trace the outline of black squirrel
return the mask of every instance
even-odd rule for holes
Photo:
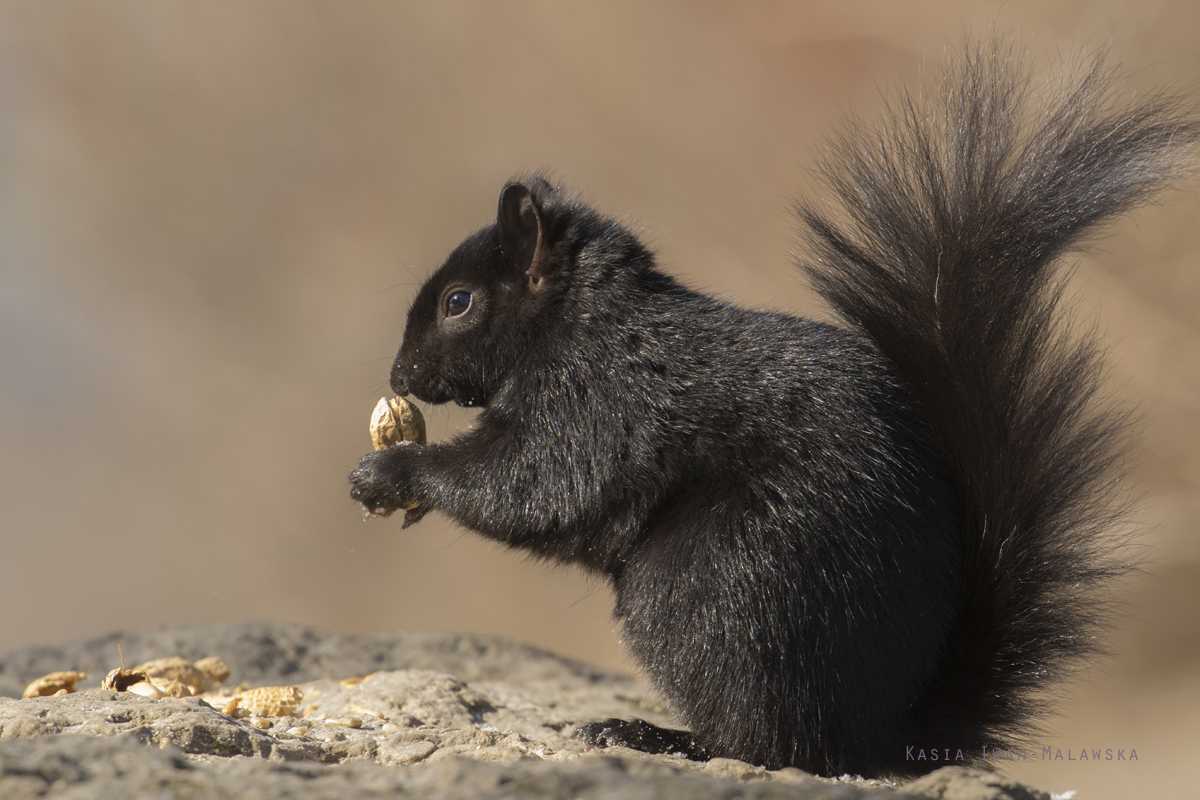
[[[1103,351],[1094,335],[1073,336],[1059,311],[1065,282],[1054,265],[1100,223],[1135,206],[1184,173],[1200,129],[1171,97],[1153,94],[1121,106],[1110,99],[1112,77],[1100,58],[1041,103],[1031,103],[1029,72],[1004,47],[968,45],[931,95],[901,95],[877,128],[852,119],[835,140],[821,172],[841,210],[808,202],[797,205],[811,255],[800,266],[842,322],[837,325],[735,307],[689,289],[656,268],[654,256],[631,232],[538,175],[503,187],[496,221],[466,238],[419,290],[391,374],[392,389],[428,402],[484,407],[473,429],[444,444],[394,446],[365,456],[351,475],[352,497],[376,514],[410,506],[405,526],[436,509],[482,535],[539,557],[579,565],[611,581],[625,642],[690,733],[616,719],[584,725],[576,734],[586,741],[800,768],[820,774],[914,775],[945,765],[946,760],[912,760],[913,747],[975,764],[984,750],[1019,744],[1045,705],[1044,690],[1096,649],[1104,602],[1096,590],[1124,569],[1125,554],[1110,532],[1129,505],[1118,483],[1129,448],[1127,411],[1102,397]]]

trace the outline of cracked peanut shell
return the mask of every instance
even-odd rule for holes
[[[87,674],[76,671],[59,671],[44,676],[30,683],[23,692],[22,697],[27,698],[53,696],[62,691],[69,693],[75,692],[75,683],[87,678]]]
[[[291,716],[303,698],[303,691],[297,686],[270,686],[248,690],[233,697],[222,709],[222,713],[231,716],[238,717],[247,715],[260,717]]]
[[[173,656],[154,660],[138,666],[133,670],[144,672],[155,685],[170,696],[176,689],[168,686],[172,681],[188,688],[190,695],[197,695],[209,691],[229,677],[228,668],[220,658],[210,657],[193,663],[179,656]]]

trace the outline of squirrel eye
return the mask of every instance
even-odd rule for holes
[[[458,291],[453,293],[447,298],[446,305],[446,316],[451,317],[458,316],[466,312],[470,305],[471,301],[471,293],[464,291]]]

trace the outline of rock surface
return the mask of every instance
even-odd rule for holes
[[[669,726],[672,719],[643,682],[629,676],[565,659],[533,647],[489,636],[419,633],[364,637],[326,633],[290,624],[170,627],[149,632],[125,632],[59,646],[27,648],[0,656],[0,739],[0,798],[219,797],[250,795],[259,798],[417,797],[650,798],[845,798],[913,796],[943,798],[1048,798],[1000,777],[951,767],[899,788],[868,781],[826,781],[792,769],[770,772],[727,758],[700,764],[675,756],[649,756],[620,748],[588,752],[569,736],[578,724],[599,718],[636,716]],[[93,688],[116,665],[119,642],[129,664],[177,654],[189,659],[218,655],[229,665],[232,683],[251,686],[298,686],[304,698],[290,716],[233,718],[221,712],[219,698],[154,699]],[[17,700],[28,681],[65,668],[89,673],[77,694]]]

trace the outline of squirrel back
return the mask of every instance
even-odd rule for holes
[[[738,308],[688,289],[657,269],[653,254],[626,229],[538,176],[509,184],[501,193],[496,221],[469,236],[418,291],[390,379],[396,393],[483,407],[474,427],[449,442],[391,447],[365,456],[351,476],[352,496],[377,515],[407,507],[406,525],[437,509],[482,535],[538,557],[580,565],[611,581],[626,644],[691,733],[663,731],[640,721],[609,720],[579,729],[585,741],[805,768],[823,774],[905,775],[929,771],[945,762],[912,760],[914,746],[978,763],[984,747],[1009,748],[1027,734],[1042,692],[1096,646],[1098,588],[1124,567],[1110,531],[1125,509],[1117,484],[1127,451],[1127,414],[1100,396],[1104,365],[1096,338],[1071,336],[1059,310],[1065,285],[1053,266],[1095,226],[1147,199],[1185,169],[1185,155],[1200,133],[1169,100],[1151,96],[1120,108],[1107,100],[1110,78],[1098,61],[1084,78],[1034,107],[1025,73],[1005,53],[967,50],[941,87],[941,103],[903,98],[876,131],[855,121],[837,138],[823,175],[843,209],[833,218],[812,204],[799,207],[814,257],[801,265],[843,321],[842,326]]]

